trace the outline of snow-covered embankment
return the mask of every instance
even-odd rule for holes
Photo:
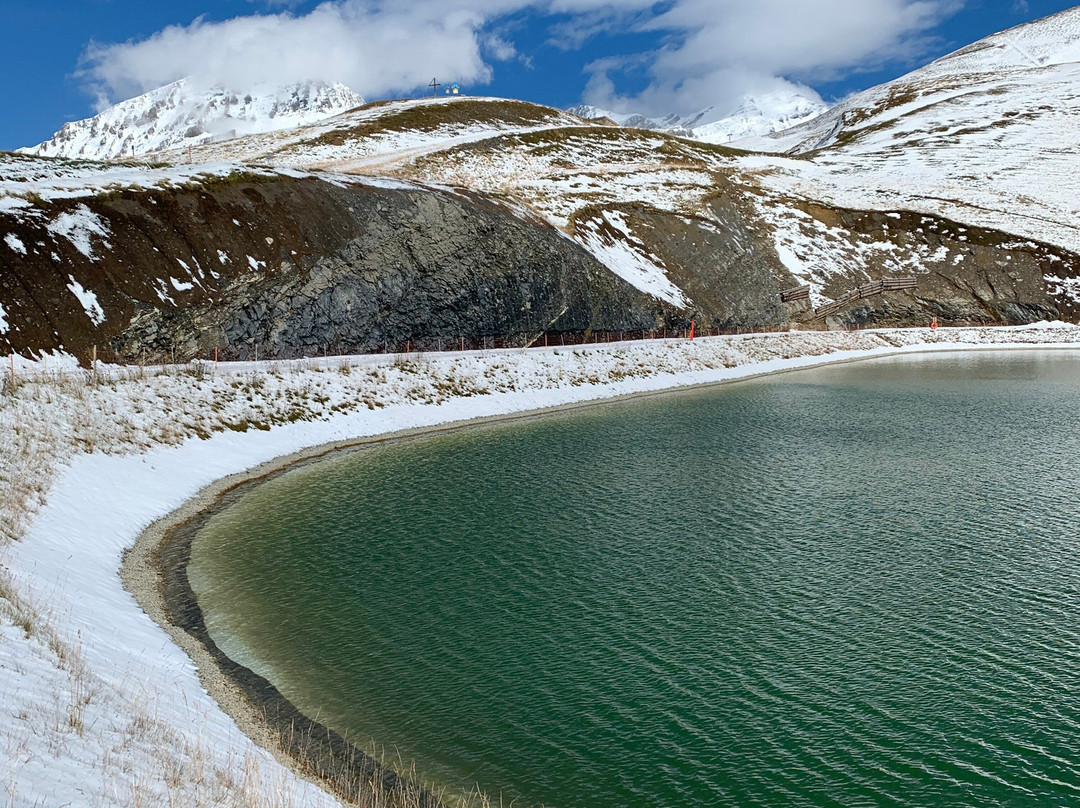
[[[124,553],[146,527],[183,504],[212,482],[306,448],[390,432],[746,377],[816,364],[908,351],[996,346],[1080,346],[1080,328],[1057,324],[1021,328],[789,333],[552,349],[288,363],[146,370],[109,368],[95,377],[69,366],[19,366],[19,384],[0,398],[0,531],[0,805],[195,805],[336,804],[332,798],[296,777],[248,739],[202,688],[192,662],[138,606],[117,575]]]

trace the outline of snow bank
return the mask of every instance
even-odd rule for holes
[[[251,742],[205,693],[190,659],[138,607],[117,576],[123,554],[143,530],[215,480],[307,447],[391,431],[725,380],[836,361],[909,351],[1050,344],[1080,347],[1080,327],[1048,324],[1033,328],[794,333],[542,349],[346,359],[224,366],[212,376],[207,365],[155,370],[113,368],[95,376],[68,365],[19,363],[20,387],[0,403],[0,529],[8,540],[0,551],[0,790],[8,806],[177,804],[332,805],[335,800],[294,776]]]

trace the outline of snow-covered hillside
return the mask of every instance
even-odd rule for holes
[[[456,147],[509,133],[522,133],[581,125],[581,121],[561,110],[508,99],[466,96],[375,102],[330,119],[285,130],[263,133],[221,142],[208,142],[191,150],[194,162],[207,163],[245,161],[291,169],[336,171],[363,174],[390,173],[401,166],[430,152]],[[187,160],[187,148],[161,155],[161,159]]]
[[[238,92],[222,87],[204,89],[185,78],[174,83],[120,103],[89,119],[66,124],[50,139],[36,146],[20,150],[24,153],[52,157],[102,159],[137,156],[166,149],[176,149],[249,134],[289,129],[333,116],[363,104],[364,99],[344,85],[309,82],[284,87],[262,86]]]
[[[767,187],[785,195],[863,210],[907,210],[943,216],[961,223],[992,228],[1080,252],[1080,137],[1080,7],[997,34],[934,62],[899,79],[856,95],[813,121],[778,135],[751,139],[732,144],[747,150],[799,154],[805,159],[793,160],[757,156],[744,158],[741,165]]]
[[[660,117],[650,117],[633,113],[619,113],[588,105],[573,107],[568,111],[585,120],[607,118],[622,126],[669,132],[715,144],[722,144],[748,137],[768,135],[794,127],[816,118],[829,108],[819,100],[794,91],[781,90],[766,94],[745,96],[739,107],[724,116],[711,106],[687,116],[672,114]]]

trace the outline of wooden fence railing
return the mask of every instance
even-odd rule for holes
[[[870,297],[889,291],[898,291],[917,287],[918,280],[915,276],[884,279],[866,284],[847,292],[832,302],[815,310],[815,317],[825,317],[834,313],[853,301]]]

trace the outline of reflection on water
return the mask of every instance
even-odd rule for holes
[[[214,634],[230,654],[267,674],[301,709],[362,742],[374,738],[443,783],[480,787],[518,805],[595,806],[1066,804],[1080,800],[1080,528],[1080,356],[1021,352],[905,358],[848,365],[358,452],[296,470],[273,480],[212,521],[197,541],[191,576]]]

